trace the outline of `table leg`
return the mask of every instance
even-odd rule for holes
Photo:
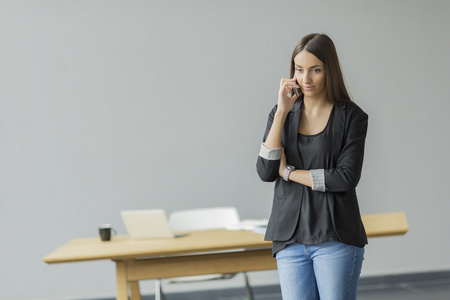
[[[117,296],[116,300],[128,300],[128,286],[127,282],[126,263],[123,261],[115,261],[116,265],[116,280]]]
[[[139,288],[139,284],[138,281],[131,281],[133,282],[129,282],[130,291],[131,295],[131,300],[142,300]]]

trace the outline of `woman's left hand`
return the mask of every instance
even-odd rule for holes
[[[284,147],[282,147],[281,157],[279,169],[279,174],[282,178],[284,176],[284,172],[286,168],[287,164],[286,156],[284,151]]]

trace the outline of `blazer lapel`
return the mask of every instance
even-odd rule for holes
[[[329,168],[335,168],[336,166],[337,160],[341,150],[343,142],[345,128],[347,107],[345,103],[343,104],[336,105],[335,114],[333,122],[332,137],[333,140],[332,145],[332,166]]]
[[[298,148],[298,132],[301,113],[301,109],[303,100],[303,97],[302,97],[296,101],[293,108],[290,113],[289,118],[289,124],[288,128],[289,130],[287,134],[287,141],[290,141],[285,145],[286,149],[286,153],[288,162],[294,166],[299,169],[303,169],[303,164]]]

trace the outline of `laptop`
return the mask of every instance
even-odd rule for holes
[[[125,210],[120,212],[123,221],[129,236],[132,239],[146,239],[169,238],[174,238],[175,236],[170,228],[164,209],[149,209],[147,210]]]

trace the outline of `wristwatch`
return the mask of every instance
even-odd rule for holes
[[[283,178],[284,181],[289,181],[289,175],[294,169],[295,171],[295,167],[291,165],[287,165],[284,171]]]

